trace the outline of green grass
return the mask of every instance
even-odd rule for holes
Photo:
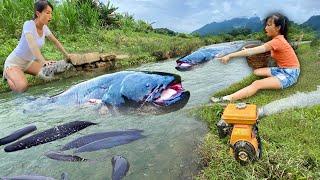
[[[198,118],[208,123],[210,131],[207,135],[203,144],[199,151],[203,158],[203,164],[204,168],[197,178],[200,179],[320,179],[320,135],[317,133],[320,127],[320,105],[307,108],[295,109],[288,110],[281,113],[265,117],[260,120],[259,127],[259,133],[262,139],[263,151],[263,157],[255,163],[245,166],[241,166],[228,152],[228,138],[220,139],[217,134],[217,130],[215,124],[220,118],[222,111],[222,107],[218,105],[201,107],[196,114]],[[297,84],[290,88],[283,90],[270,90],[260,91],[254,96],[242,101],[256,104],[259,106],[266,104],[274,100],[286,97],[299,91],[304,92],[312,91],[316,90],[316,85],[320,84],[319,72],[320,64],[320,58],[316,54],[317,48],[304,45],[299,48],[298,53],[301,65],[301,75]],[[231,87],[214,94],[214,96],[219,96],[228,94],[248,85],[258,78],[252,75],[240,82],[231,86]]]

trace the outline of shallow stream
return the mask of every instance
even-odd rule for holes
[[[187,105],[179,111],[161,115],[134,115],[136,114],[113,116],[100,114],[91,108],[63,108],[46,112],[32,113],[25,113],[22,108],[30,96],[39,97],[52,95],[64,90],[72,85],[93,77],[98,74],[88,73],[72,78],[32,87],[24,94],[18,95],[11,92],[0,94],[0,137],[5,136],[16,130],[31,124],[36,125],[39,132],[61,124],[77,120],[92,121],[100,124],[91,126],[68,137],[24,150],[8,153],[3,151],[4,146],[0,146],[0,176],[8,176],[34,174],[53,177],[59,179],[62,172],[68,172],[70,179],[111,179],[112,168],[111,163],[111,155],[121,155],[127,158],[130,164],[130,169],[125,179],[188,179],[198,172],[198,158],[195,150],[207,131],[206,124],[195,119],[187,113],[193,108],[208,103],[210,96],[214,92],[227,87],[231,84],[239,81],[252,72],[244,59],[236,59],[225,65],[215,60],[210,61],[203,65],[191,71],[181,72],[174,70],[175,60],[173,59],[164,62],[148,64],[133,69],[137,70],[160,71],[178,74],[182,77],[183,87],[191,92],[191,96]],[[44,156],[45,152],[58,149],[65,144],[73,140],[77,137],[96,132],[132,129],[142,129],[147,137],[131,143],[109,149],[80,154],[79,156],[93,160],[89,162],[67,162],[52,160]],[[72,149],[66,153],[72,153]]]

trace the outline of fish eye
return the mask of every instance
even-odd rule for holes
[[[146,87],[150,87],[151,86],[148,82],[146,85]]]

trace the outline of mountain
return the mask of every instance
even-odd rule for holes
[[[208,24],[204,26],[199,29],[192,32],[194,34],[198,34],[201,36],[203,36],[211,34],[227,33],[232,31],[236,29],[249,29],[253,32],[261,31],[263,27],[263,23],[261,21],[259,17],[252,17],[250,18],[235,18],[228,20],[227,20],[220,22],[215,22]]]
[[[309,26],[315,30],[319,32],[320,30],[320,15],[317,15],[310,17],[308,20],[301,25],[305,26]]]

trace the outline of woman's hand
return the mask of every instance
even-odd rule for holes
[[[230,59],[230,56],[228,55],[224,55],[226,56],[216,58],[222,62],[222,63],[227,64]]]
[[[69,61],[71,58],[71,54],[65,53],[67,54],[64,54],[66,60]]]

